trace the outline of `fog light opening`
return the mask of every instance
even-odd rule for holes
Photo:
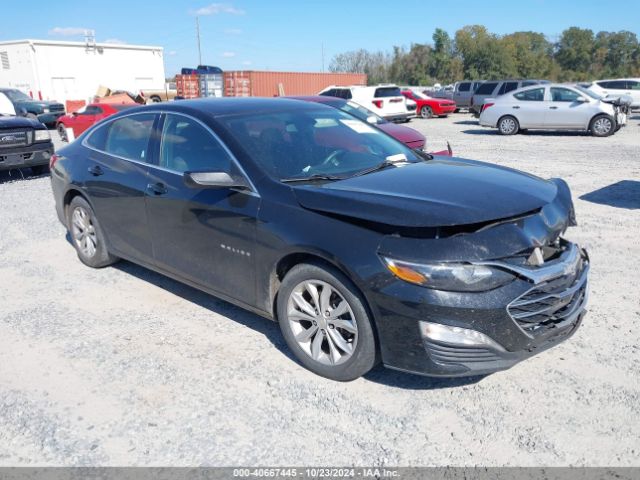
[[[471,346],[480,346],[489,347],[495,350],[504,352],[506,350],[493,339],[479,331],[424,321],[420,321],[420,330],[423,338],[435,341],[454,345]]]

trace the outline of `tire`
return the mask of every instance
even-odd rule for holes
[[[497,126],[500,134],[503,135],[514,135],[518,133],[519,129],[519,123],[517,119],[512,116],[508,115],[501,118],[498,122]]]
[[[419,115],[420,113],[420,117],[424,119],[428,119],[433,117],[433,112],[430,106],[423,106],[420,110]]]
[[[160,103],[162,101],[160,97],[156,95],[154,95],[150,97],[151,102],[154,103]]]
[[[58,123],[57,129],[59,136],[62,142],[67,142],[68,144],[68,139],[66,129],[64,125],[65,124],[60,123],[59,125]]]
[[[97,219],[93,210],[87,201],[82,196],[77,196],[73,198],[67,210],[67,223],[72,243],[77,252],[78,257],[82,263],[93,268],[101,268],[112,264],[120,260],[109,253],[106,247],[105,236]],[[92,244],[94,248],[90,248]]]
[[[337,381],[352,381],[365,374],[375,366],[378,360],[376,341],[370,317],[363,298],[349,279],[341,273],[333,268],[318,264],[305,263],[297,265],[290,270],[285,277],[278,292],[277,305],[277,315],[281,330],[287,344],[302,365],[316,374]],[[325,313],[341,310],[334,317]],[[326,298],[322,292],[328,292]]]
[[[589,130],[592,135],[596,137],[604,137],[612,135],[615,131],[615,122],[613,118],[606,114],[602,114],[593,118],[589,126]]]
[[[48,173],[49,169],[49,165],[38,165],[36,166],[31,166],[32,174],[35,176],[39,176],[43,174]]]

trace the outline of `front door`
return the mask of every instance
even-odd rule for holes
[[[185,279],[249,304],[255,304],[255,247],[256,221],[260,200],[256,192],[224,188],[189,188],[184,181],[184,172],[205,171],[222,171],[239,175],[237,164],[229,152],[211,131],[196,119],[178,114],[166,114],[163,121],[158,165],[150,169],[146,197],[146,203],[155,261],[158,266]]]
[[[92,201],[95,212],[114,254],[148,263],[152,263],[151,244],[146,217],[145,198],[145,189],[148,183],[147,174],[151,133],[158,114],[146,113],[123,117],[107,123],[92,132],[86,142],[91,149],[88,159],[85,175],[85,186]]]
[[[545,102],[548,106],[545,121],[546,126],[552,128],[568,128],[572,129],[579,128],[586,128],[588,125],[592,116],[592,108],[590,102],[581,102],[577,100],[584,96],[577,91],[568,88],[560,87],[550,87],[550,101]]]

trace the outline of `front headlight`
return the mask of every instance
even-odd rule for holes
[[[446,263],[420,264],[402,261],[385,257],[382,258],[387,268],[397,277],[405,281],[429,288],[438,290],[462,292],[475,292],[491,290],[506,284],[515,279],[514,275],[500,269],[486,266],[461,263]]]
[[[50,111],[49,107],[43,107],[43,113],[49,113]]]
[[[35,133],[34,141],[36,142],[47,141],[51,139],[51,138],[50,134],[48,130],[36,130]]]

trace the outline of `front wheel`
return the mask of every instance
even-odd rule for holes
[[[498,129],[500,134],[505,135],[513,135],[519,132],[519,125],[518,121],[515,117],[509,116],[505,116],[500,119],[498,123]]]
[[[115,263],[119,259],[110,254],[107,249],[104,235],[93,210],[87,201],[79,196],[75,196],[71,202],[67,211],[68,215],[67,222],[72,241],[80,260],[86,265],[95,268],[100,268]]]
[[[68,138],[66,128],[64,124],[60,123],[59,125],[58,123],[57,129],[60,139],[63,142],[68,142]]]
[[[433,116],[433,112],[430,106],[425,106],[421,108],[419,113],[420,113],[421,118],[426,119],[432,118]]]
[[[278,319],[282,333],[289,347],[304,366],[316,374],[337,381],[350,381],[358,378],[368,372],[377,362],[376,342],[370,318],[363,299],[352,283],[342,274],[333,268],[312,264],[299,264],[291,269],[285,277],[278,293],[277,306]]]
[[[593,136],[600,137],[605,137],[610,135],[615,132],[615,125],[614,121],[610,116],[606,115],[599,115],[592,120],[590,127],[590,131]]]

